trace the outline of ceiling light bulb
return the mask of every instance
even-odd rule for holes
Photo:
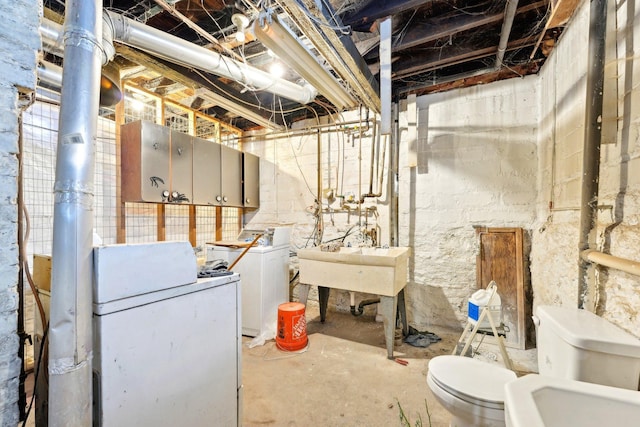
[[[284,67],[278,62],[273,62],[270,67],[270,71],[269,69],[271,75],[277,78],[281,78],[284,75],[285,71]]]
[[[239,31],[235,33],[235,37],[238,42],[240,43],[244,43],[245,41],[245,35],[243,31]]]

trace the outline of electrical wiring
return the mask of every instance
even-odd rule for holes
[[[317,25],[325,27],[335,31],[339,31],[343,35],[351,35],[351,26],[334,26],[330,24],[321,21],[309,11],[305,4],[298,0],[296,0],[296,3],[299,7],[309,19]]]

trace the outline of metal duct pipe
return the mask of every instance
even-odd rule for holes
[[[301,86],[282,79],[275,78],[268,73],[244,63],[223,56],[217,53],[133,20],[112,12],[108,11],[104,14],[113,34],[113,38],[120,42],[145,51],[174,63],[198,69],[235,80],[257,90],[264,90],[300,103],[306,104],[314,100],[317,93],[315,89],[309,85]]]
[[[41,61],[38,65],[37,71],[37,75],[39,82],[43,83],[49,87],[59,90],[62,86],[62,79],[63,69],[59,66],[45,61]]]
[[[496,70],[502,68],[503,61],[511,31],[512,25],[517,11],[518,5],[518,0],[508,0],[505,11],[498,49],[495,65]]]
[[[588,249],[595,243],[595,237],[597,214],[598,186],[600,163],[600,148],[601,144],[604,76],[605,44],[607,13],[607,0],[592,0],[590,4],[590,22],[588,52],[587,85],[587,100],[585,112],[585,139],[583,151],[582,182],[579,239],[579,254]],[[579,273],[578,306],[583,309],[588,293],[589,279],[589,263],[580,257],[579,262]]]
[[[614,256],[594,250],[586,250],[581,253],[581,259],[587,262],[595,263],[607,267],[619,270],[633,275],[640,276],[640,262]]]
[[[49,425],[53,427],[74,426],[90,426],[92,422],[92,287],[93,265],[92,249],[94,170],[94,145],[96,140],[101,63],[103,52],[101,46],[102,24],[102,1],[68,0],[66,4],[64,39],[65,66],[63,71],[54,192],[54,213],[51,281],[52,285],[49,334]]]

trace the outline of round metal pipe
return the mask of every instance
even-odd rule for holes
[[[586,250],[581,253],[582,260],[588,262],[611,268],[635,275],[640,277],[640,262],[614,256],[594,250]]]
[[[63,70],[54,191],[54,208],[51,282],[52,286],[49,337],[49,425],[53,427],[72,426],[88,426],[92,424],[92,287],[93,265],[92,246],[95,143],[96,139],[101,65],[102,1],[68,0],[66,4],[64,35],[64,49],[65,65]]]
[[[118,41],[145,51],[174,63],[195,68],[232,79],[248,86],[252,89],[264,90],[303,104],[307,104],[315,99],[317,93],[315,89],[309,85],[301,86],[282,79],[275,78],[268,73],[244,63],[223,56],[217,53],[128,18],[107,10],[107,20],[113,32],[113,38]]]
[[[590,5],[590,22],[588,52],[587,87],[587,100],[585,110],[585,130],[583,152],[580,222],[579,227],[579,252],[586,250],[595,245],[597,224],[598,186],[600,164],[600,151],[602,132],[602,124],[604,71],[607,0],[593,0]],[[588,264],[579,259],[579,296],[578,307],[583,308],[590,292]]]

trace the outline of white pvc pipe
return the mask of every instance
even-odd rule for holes
[[[580,254],[583,260],[603,266],[619,270],[634,275],[640,276],[640,262],[614,256],[594,250],[585,250]]]

